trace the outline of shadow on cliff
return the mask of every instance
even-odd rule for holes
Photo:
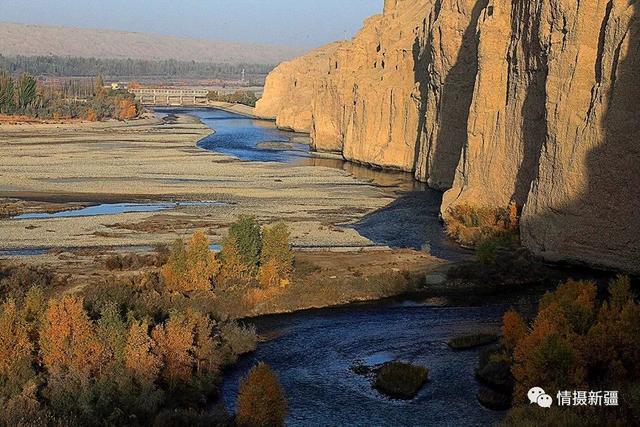
[[[601,95],[605,111],[599,114],[592,111],[592,119],[601,118],[602,142],[590,150],[586,157],[587,184],[585,190],[570,202],[559,206],[541,207],[538,214],[534,213],[524,219],[523,228],[524,234],[535,251],[551,259],[574,261],[578,260],[604,266],[640,273],[640,5],[637,0],[628,7],[633,8],[633,15],[627,36],[628,49],[622,53],[623,40],[617,40],[612,59],[607,58],[603,67],[603,60],[596,61],[596,77],[610,83],[608,92]],[[558,151],[564,153],[562,160],[568,163],[545,165],[554,169],[570,171],[574,157],[567,152],[571,147],[547,147],[545,149],[551,157]],[[552,190],[557,194],[572,188],[559,188],[567,183],[559,182],[543,183],[534,181],[532,193],[538,191],[543,200],[550,195],[544,193]],[[598,58],[603,58],[604,24]],[[606,19],[616,25],[618,17],[610,17],[608,13]],[[588,143],[587,139],[578,137],[575,144]]]
[[[467,126],[474,93],[475,82],[478,71],[478,46],[479,40],[477,32],[478,21],[482,12],[488,5],[488,0],[477,0],[471,12],[470,22],[464,32],[461,45],[455,63],[451,68],[443,84],[438,107],[438,120],[440,124],[436,141],[427,141],[429,154],[431,159],[430,163],[432,170],[428,171],[429,184],[434,188],[447,189],[452,186],[455,174],[463,148],[467,141]],[[425,74],[432,59],[428,53],[433,48],[433,40],[429,40],[427,48],[421,53],[420,40],[416,39],[413,49],[416,81],[423,82],[427,80]],[[421,122],[419,122],[417,148],[421,146],[420,141],[427,125],[426,120],[426,105],[429,94],[429,90],[433,88],[433,84],[420,84],[420,92],[422,109],[420,113]],[[438,0],[434,8],[435,23],[438,19],[442,6],[442,0]]]
[[[537,175],[541,150],[547,134],[546,103],[546,83],[548,72],[546,53],[542,48],[540,37],[540,27],[542,11],[542,2],[527,0],[518,0],[513,3],[511,15],[512,34],[517,34],[521,35],[520,39],[510,47],[510,57],[516,58],[520,49],[525,59],[525,64],[520,64],[516,61],[509,61],[512,69],[508,75],[522,76],[527,86],[526,93],[521,112],[523,120],[521,132],[523,147],[523,155],[522,164],[517,174],[513,199],[519,207],[524,205],[533,181]],[[519,67],[524,67],[524,72],[519,72]],[[508,103],[513,101],[509,95]],[[513,88],[509,87],[510,93]]]
[[[389,246],[393,248],[408,248],[425,251],[436,257],[452,261],[462,260],[470,253],[461,248],[454,242],[447,238],[439,217],[440,206],[442,202],[442,193],[431,188],[424,191],[407,192],[389,205],[368,215],[352,226],[359,234],[377,244]]]

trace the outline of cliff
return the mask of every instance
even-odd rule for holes
[[[640,90],[639,2],[622,0],[386,0],[383,14],[370,18],[352,41],[333,46],[317,65],[317,53],[297,60],[296,70],[314,69],[297,74],[296,85],[276,83],[286,81],[287,67],[276,69],[270,78],[276,87],[267,87],[263,104],[273,103],[275,98],[296,102],[296,110],[283,113],[287,123],[305,122],[317,150],[340,151],[347,160],[410,171],[433,187],[446,191],[441,212],[446,219],[448,207],[458,204],[505,206],[514,201],[523,208],[521,231],[523,243],[535,253],[552,260],[571,260],[640,272],[640,142],[640,110],[637,101]]]
[[[266,79],[264,91],[265,95],[256,103],[255,114],[260,117],[276,120],[278,127],[292,131],[309,133],[311,129],[312,116],[311,109],[311,101],[317,91],[316,84],[321,77],[329,72],[331,56],[342,43],[338,42],[315,50],[300,58],[281,63]]]

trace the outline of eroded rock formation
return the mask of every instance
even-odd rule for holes
[[[386,0],[383,14],[370,18],[354,39],[312,54],[278,68],[271,74],[262,105],[286,105],[269,110],[284,128],[309,129],[316,149],[339,151],[349,160],[415,172],[417,178],[445,191],[442,213],[455,204],[506,206],[512,201],[524,207],[521,229],[524,244],[534,252],[552,260],[574,260],[640,272],[640,33],[640,2],[634,0],[406,0]]]

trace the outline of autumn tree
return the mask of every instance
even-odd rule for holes
[[[192,375],[195,361],[193,354],[194,348],[194,325],[193,320],[181,313],[174,312],[165,323],[157,326],[153,330],[152,337],[155,342],[154,352],[160,359],[162,363],[162,369],[161,373],[166,382],[174,385],[179,382],[186,382],[190,380]]]
[[[29,337],[29,326],[24,315],[13,300],[9,300],[0,307],[0,399],[12,397],[21,391],[24,384],[30,379],[36,376],[32,368],[34,346]]]
[[[19,78],[17,85],[15,94],[17,107],[22,110],[23,110],[29,106],[35,101],[37,92],[37,83],[35,78],[31,75],[27,73],[23,73]]]
[[[14,81],[11,75],[4,71],[0,73],[0,113],[6,114],[12,112],[15,104],[14,100],[15,92]]]
[[[102,75],[98,74],[96,77],[94,85],[94,95],[99,98],[104,96],[106,95],[104,79]]]
[[[237,285],[244,284],[252,278],[251,270],[243,260],[236,236],[230,234],[225,238],[220,255],[222,262],[220,273],[218,277],[218,282],[223,286],[228,288]]]
[[[285,421],[287,406],[284,391],[278,380],[277,376],[266,363],[258,363],[241,382],[237,398],[237,410],[236,421],[239,426],[264,427],[283,426]]]
[[[128,98],[121,98],[116,100],[116,116],[119,120],[123,121],[132,119],[138,116],[138,111],[137,106],[133,100]]]
[[[527,334],[527,327],[526,323],[520,315],[515,310],[509,310],[503,315],[502,338],[502,342],[509,351],[513,351],[517,345]]]
[[[126,371],[134,380],[137,384],[146,389],[151,389],[158,378],[160,372],[161,364],[160,356],[153,351],[155,343],[148,334],[149,324],[147,321],[136,321],[132,321],[128,331],[124,352],[124,362]]]
[[[186,292],[201,290],[208,290],[212,288],[214,278],[218,274],[220,267],[215,254],[210,249],[210,242],[203,233],[199,231],[193,234],[186,246],[186,249],[182,240],[177,240],[172,246],[168,261],[162,269],[161,274],[169,291]]]
[[[276,286],[289,279],[293,270],[293,254],[290,247],[289,240],[290,235],[286,224],[279,223],[272,227],[265,227],[262,232],[262,237],[263,241],[260,259],[260,267],[258,277],[261,286],[266,287]]]
[[[83,308],[82,300],[72,296],[66,296],[58,300],[51,300],[44,314],[40,334],[40,347],[43,365],[48,374],[48,381],[46,393],[53,407],[61,414],[76,414],[81,411],[83,416],[91,416],[83,412],[89,409],[93,385],[92,380],[101,372],[104,348],[95,331],[94,325],[89,318]]]

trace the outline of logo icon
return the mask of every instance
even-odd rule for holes
[[[530,404],[536,403],[541,407],[546,408],[550,408],[553,402],[553,398],[549,395],[545,393],[543,389],[539,387],[533,387],[528,391],[527,396],[530,401]]]

